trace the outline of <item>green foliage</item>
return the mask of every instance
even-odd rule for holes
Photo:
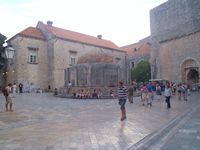
[[[2,45],[4,44],[6,39],[7,39],[6,36],[5,36],[0,33],[0,71],[2,69],[6,60],[3,56],[2,58],[2,54],[5,52],[5,48],[7,48]]]
[[[136,79],[137,82],[142,82],[149,81],[150,78],[151,80],[151,72],[150,63],[146,61],[142,61],[133,69],[131,69],[131,79]]]

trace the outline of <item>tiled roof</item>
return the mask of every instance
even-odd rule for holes
[[[45,39],[45,37],[44,36],[38,28],[30,27],[27,28],[19,33],[20,34],[29,36],[41,38]]]
[[[44,25],[43,26],[53,35],[56,35],[58,37],[71,40],[81,42],[90,44],[99,46],[109,48],[118,50],[122,50],[122,49],[110,41],[97,38],[98,37],[95,37],[84,34],[72,31],[67,30],[52,26],[49,26],[40,21],[38,22]]]
[[[132,55],[146,53],[150,52],[150,47],[147,43],[137,44],[138,43],[134,44],[122,47],[120,48],[127,52],[127,55]]]

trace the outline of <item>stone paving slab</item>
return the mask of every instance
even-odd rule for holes
[[[154,100],[152,108],[147,105],[143,106],[139,97],[134,98],[134,104],[126,103],[127,119],[121,123],[120,118],[120,111],[117,99],[91,100],[79,100],[59,98],[53,96],[49,93],[25,93],[21,94],[17,94],[17,98],[13,99],[14,103],[14,112],[5,112],[5,101],[3,95],[0,95],[0,149],[5,150],[3,149],[9,150],[18,149],[22,150],[26,149],[57,150],[77,150],[81,149],[90,150],[100,149],[105,150],[120,150],[127,149],[133,145],[170,121],[186,109],[192,106],[193,104],[198,102],[197,99],[200,95],[199,93],[195,93],[190,96],[188,101],[178,101],[176,96],[171,100],[172,105],[172,109],[166,109],[166,104],[163,96],[161,101]],[[195,146],[195,141],[191,143]]]
[[[178,150],[200,150],[200,107],[187,122],[179,129],[177,133],[175,133],[173,137],[162,147],[162,150],[174,150],[175,147]]]

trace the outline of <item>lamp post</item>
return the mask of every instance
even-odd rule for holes
[[[13,58],[15,51],[15,49],[11,46],[13,45],[8,45],[8,46],[5,50],[5,52],[7,59],[11,59],[11,64],[13,64]]]
[[[11,64],[9,65],[13,64],[13,58],[15,51],[15,49],[11,46],[13,45],[8,45],[6,49],[5,50],[6,57],[7,59],[11,59]],[[8,72],[7,73],[7,68],[6,66],[6,71],[5,78],[7,76]],[[7,82],[7,79],[6,80]]]

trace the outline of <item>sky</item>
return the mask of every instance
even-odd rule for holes
[[[131,44],[136,43],[140,40],[150,35],[150,25],[149,10],[167,1],[168,0],[0,0],[0,12],[1,16],[0,27],[0,33],[4,35],[9,39],[18,33],[31,26],[35,28],[39,20],[46,24],[47,21],[53,21],[53,26],[85,34],[92,36],[102,35],[102,39],[110,40],[114,43],[119,47]]]

